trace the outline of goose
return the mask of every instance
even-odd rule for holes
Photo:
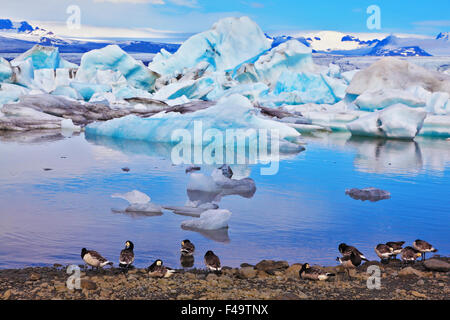
[[[388,260],[393,254],[393,248],[392,248],[385,244],[379,244],[374,248],[375,252],[381,260],[383,262]]]
[[[401,254],[401,258],[404,263],[415,262],[417,258],[421,256],[421,252],[410,246],[406,246],[408,247],[403,248]]]
[[[347,274],[349,279],[351,278],[350,273],[350,269],[354,269],[361,264],[362,259],[361,258],[359,254],[355,254],[355,252],[351,251],[349,255],[345,255],[341,258],[337,257],[336,260],[339,261],[346,271]]]
[[[210,271],[221,271],[221,265],[219,257],[216,255],[215,255],[213,251],[207,251],[204,257],[204,260],[205,264]]]
[[[386,245],[391,248],[393,249],[391,258],[392,257],[394,257],[395,260],[398,254],[401,254],[403,243],[404,245],[405,241],[398,241],[396,242],[387,242]]]
[[[327,280],[330,277],[335,276],[335,274],[326,272],[324,272],[318,268],[312,267],[307,263],[306,263],[302,265],[302,267],[299,272],[299,277],[302,279],[316,280],[323,281]]]
[[[82,248],[81,253],[81,257],[84,261],[85,262],[93,268],[95,267],[98,269],[99,267],[103,267],[107,265],[113,266],[113,263],[106,259],[102,256],[96,251],[92,250],[87,250],[86,248]]]
[[[183,256],[191,256],[194,254],[195,248],[194,244],[187,239],[181,242],[181,247],[180,251]]]
[[[130,267],[134,260],[135,259],[133,250],[134,246],[133,242],[129,241],[126,241],[125,246],[125,248],[120,252],[119,265],[122,268],[126,268]]]
[[[426,241],[418,239],[414,241],[413,246],[414,248],[423,254],[422,256],[422,260],[425,260],[425,254],[428,252],[437,252],[438,250],[434,248],[431,244]]]
[[[175,274],[175,270],[169,268],[163,265],[163,261],[161,259],[157,259],[152,265],[147,268],[149,276],[152,277],[162,278],[166,278],[170,277],[174,272]]]
[[[368,261],[364,255],[364,254],[359,251],[356,247],[347,245],[348,244],[342,243],[340,243],[338,248],[340,252],[343,256],[347,256],[350,255],[351,252],[353,252],[361,258],[361,260]]]

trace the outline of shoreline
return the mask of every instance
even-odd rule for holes
[[[0,269],[0,300],[124,300],[133,299],[156,300],[295,300],[299,299],[316,300],[445,300],[450,299],[450,257],[435,255],[424,262],[418,261],[405,267],[400,260],[392,260],[386,264],[371,260],[361,265],[352,272],[352,278],[348,279],[341,266],[327,267],[320,267],[324,271],[334,273],[334,277],[327,281],[313,281],[299,278],[300,263],[289,264],[283,261],[264,260],[254,266],[244,263],[238,268],[223,267],[222,274],[209,273],[202,269],[177,270],[170,278],[151,278],[144,268],[133,268],[126,272],[114,267],[97,270],[81,266],[81,289],[67,289],[66,282],[70,275],[66,273],[67,266],[57,265],[50,267],[29,267],[18,269]],[[367,267],[377,265],[381,270],[380,289],[368,289],[367,283],[372,274],[367,272]]]

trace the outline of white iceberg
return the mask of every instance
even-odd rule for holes
[[[428,114],[424,121],[422,129],[419,134],[421,136],[437,137],[446,138],[450,137],[450,115],[436,115]]]
[[[124,194],[114,194],[110,197],[116,198],[120,198],[125,200],[129,202],[130,206],[126,208],[126,212],[143,212],[162,213],[162,208],[158,205],[151,202],[151,198],[147,195],[137,190],[134,190]]]
[[[363,94],[359,95],[355,101],[355,104],[362,110],[373,111],[378,109],[382,109],[395,104],[400,103],[411,107],[420,108],[426,106],[426,101],[422,97],[418,97],[413,94],[409,91],[396,89],[382,89],[375,91],[365,91]]]
[[[212,71],[223,71],[232,69],[241,63],[271,48],[271,42],[265,35],[257,24],[247,17],[228,17],[217,21],[210,30],[197,34],[191,37],[183,43],[176,53],[170,55],[166,52],[159,53],[148,67],[152,70],[162,75],[168,75],[175,76],[197,65],[199,62],[206,61],[211,65]]]
[[[12,69],[10,63],[5,59],[1,57],[0,58],[0,82],[5,82],[3,81],[11,80],[12,74]]]
[[[103,81],[109,82],[114,81],[120,81],[120,75],[105,71],[119,72],[127,80],[128,84],[136,88],[151,91],[153,90],[155,81],[159,76],[145,67],[141,61],[137,61],[116,45],[109,45],[104,48],[90,51],[84,54],[82,57],[80,66],[76,75],[76,79],[78,82],[103,84]]]
[[[181,227],[184,228],[190,229],[213,230],[220,229],[228,227],[228,222],[231,216],[231,212],[227,210],[223,209],[211,209],[204,212],[200,214],[200,218],[181,222]]]
[[[294,129],[285,124],[258,116],[257,111],[248,99],[240,95],[233,95],[224,98],[211,107],[194,112],[181,114],[173,112],[167,113],[160,113],[154,116],[147,118],[142,118],[135,116],[128,116],[104,122],[98,122],[90,124],[86,128],[86,133],[90,135],[101,135],[119,138],[157,142],[177,143],[172,138],[173,133],[180,129],[187,129],[193,137],[194,126],[197,121],[201,122],[203,130],[210,129],[216,129],[224,133],[229,129],[256,129],[249,139],[238,139],[237,144],[246,143],[250,139],[256,139],[258,133],[257,129],[274,129],[278,130],[280,140],[281,139],[298,137],[300,134]],[[201,144],[206,143],[201,139],[193,139],[192,144]]]
[[[411,108],[402,104],[396,104],[382,110],[365,115],[347,124],[347,126],[352,135],[359,136],[366,136],[403,139],[413,139],[418,134],[421,129],[427,114],[425,110],[421,108]]]

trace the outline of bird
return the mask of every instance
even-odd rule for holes
[[[410,246],[406,246],[408,247],[403,248],[401,254],[401,258],[404,263],[415,262],[417,258],[421,256],[422,254],[421,252]]]
[[[344,268],[348,276],[348,278],[351,278],[350,273],[350,269],[354,269],[358,266],[360,265],[362,260],[360,255],[350,250],[350,254],[342,256],[341,258],[337,257],[336,260],[339,261]]]
[[[207,251],[204,257],[204,260],[205,264],[210,271],[221,271],[221,265],[219,257],[216,255],[215,255],[213,251]]]
[[[181,250],[180,248],[181,255],[186,256],[191,256],[194,254],[195,248],[194,244],[187,239],[181,242]]]
[[[422,260],[425,260],[425,254],[428,252],[437,252],[438,250],[434,248],[431,244],[426,241],[418,239],[414,241],[413,246],[414,248],[423,254],[422,256]]]
[[[303,264],[299,272],[299,277],[302,279],[316,280],[323,281],[327,280],[330,276],[331,277],[336,275],[332,273],[324,272],[318,268],[312,267],[307,263]]]
[[[388,261],[388,260],[393,254],[393,248],[392,248],[385,244],[379,244],[374,248],[375,252],[381,260],[383,262]]]
[[[387,242],[386,245],[391,248],[393,249],[391,257],[394,257],[395,260],[398,254],[401,254],[403,243],[404,245],[405,241],[398,241],[396,242]]]
[[[103,267],[107,265],[113,266],[112,265],[114,264],[102,256],[96,251],[92,250],[87,250],[86,248],[82,248],[81,253],[81,258],[89,265],[93,268],[95,267],[98,269],[99,267]]]
[[[120,252],[119,265],[122,268],[126,268],[130,267],[134,260],[135,259],[133,250],[134,246],[133,242],[129,241],[126,241],[125,246],[125,248]]]
[[[163,265],[163,261],[161,259],[157,259],[154,263],[147,268],[148,273],[150,277],[162,278],[166,278],[170,277],[176,271]]]
[[[344,256],[349,256],[351,252],[353,252],[361,258],[361,260],[368,261],[370,261],[364,256],[365,255],[358,250],[358,249],[353,246],[350,246],[344,243],[340,243],[338,247],[339,250],[343,257]]]

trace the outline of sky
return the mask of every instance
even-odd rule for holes
[[[292,0],[230,0],[224,1],[202,0],[48,0],[44,1],[28,0],[0,0],[1,6],[0,18],[9,18],[13,20],[27,20],[47,26],[66,28],[65,23],[69,16],[66,12],[69,5],[76,5],[80,8],[83,31],[79,31],[77,35],[82,37],[82,32],[89,33],[92,27],[103,28],[132,29],[137,30],[144,29],[155,34],[159,32],[196,33],[210,28],[213,23],[221,18],[229,16],[248,16],[258,23],[265,32],[274,33],[293,31],[330,30],[350,32],[412,33],[416,34],[435,35],[442,31],[450,31],[450,1],[446,0],[425,1],[421,0],[396,1],[388,0],[346,0],[336,1],[326,0],[314,1]],[[370,15],[366,11],[370,5],[376,5],[380,8],[381,18],[381,30],[368,30],[366,22]]]

